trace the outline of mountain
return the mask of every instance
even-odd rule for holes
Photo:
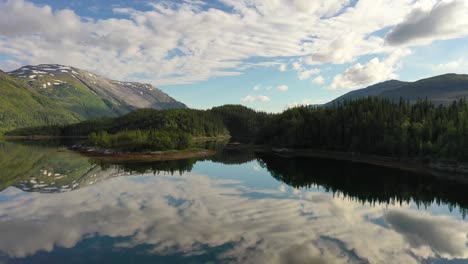
[[[42,64],[35,66],[25,66],[9,73],[11,75],[27,83],[39,93],[53,100],[66,109],[81,116],[84,119],[94,118],[106,116],[109,117],[115,117],[139,108],[167,109],[178,108],[186,108],[186,106],[172,98],[158,89],[154,88],[149,84],[145,84],[133,82],[124,82],[112,80],[77,68],[55,64]]]
[[[177,101],[168,95],[148,84],[133,82],[122,82],[109,79],[77,68],[54,64],[44,64],[35,66],[26,66],[8,73],[0,71],[0,133],[17,128],[74,123],[88,119],[104,117],[117,117],[140,108],[151,108],[159,110],[177,108],[187,108],[184,104]]]
[[[373,85],[366,88],[355,90],[347,93],[341,96],[326,104],[327,105],[332,105],[334,101],[335,102],[341,102],[347,100],[352,100],[364,97],[373,96],[377,96],[382,93],[396,89],[408,84],[408,82],[404,82],[396,80],[390,80],[384,82]]]
[[[397,101],[401,96],[407,100],[414,101],[418,99],[422,99],[426,98],[436,104],[449,104],[458,99],[463,98],[468,98],[468,75],[452,74],[447,74],[420,80],[415,82],[406,84],[406,85],[393,90],[384,92],[379,95],[381,97],[386,97]]]
[[[0,133],[18,127],[46,125],[69,123],[80,121],[80,117],[66,110],[49,98],[41,94],[35,90],[26,83],[19,80],[0,70]]]
[[[449,104],[455,100],[462,98],[468,98],[468,75],[456,74],[445,74],[438,76],[428,78],[413,82],[405,82],[394,80],[384,82],[373,85],[363,89],[352,91],[326,104],[326,106],[329,106],[336,102],[347,100],[351,100],[364,97],[373,96],[384,98],[388,98],[397,102],[401,98],[414,102],[420,99],[427,99],[435,104]]]

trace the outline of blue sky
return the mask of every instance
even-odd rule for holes
[[[468,5],[467,0],[417,0],[413,1],[401,0],[316,0],[210,0],[149,1],[99,0],[78,1],[66,0],[0,0],[0,68],[9,71],[26,64],[57,63],[89,70],[113,79],[138,81],[150,83],[191,107],[204,109],[224,104],[243,104],[258,110],[277,112],[297,104],[322,104],[352,90],[390,79],[413,80],[450,72],[468,73]]]

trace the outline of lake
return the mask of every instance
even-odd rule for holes
[[[40,142],[0,142],[0,263],[468,263],[468,184],[438,178],[361,164],[316,159],[284,158],[269,154],[257,154],[250,151],[223,151],[222,146],[213,143],[209,147],[219,149],[218,155],[206,158],[146,163],[106,163],[84,157],[63,147]]]

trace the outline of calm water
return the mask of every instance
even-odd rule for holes
[[[249,152],[222,152],[210,158],[165,162],[117,164],[99,163],[62,148],[5,142],[0,142],[0,263],[468,263],[468,222],[465,216],[468,208],[468,186],[460,183],[370,166],[341,162],[305,159],[287,159],[269,155],[259,155]]]

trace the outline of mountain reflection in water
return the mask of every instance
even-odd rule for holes
[[[58,153],[56,148],[8,143],[0,143],[0,185],[4,189],[0,194],[0,262],[29,263],[62,263],[67,260],[80,263],[204,263],[208,262],[247,263],[468,263],[468,224],[464,217],[468,203],[463,191],[467,188],[461,184],[434,178],[359,164],[309,159],[287,159],[253,152],[221,151],[213,157],[163,162],[111,164],[94,161],[63,150]],[[57,186],[57,192],[43,193],[41,188],[20,190],[33,177],[36,183]],[[54,181],[56,172],[66,176]],[[459,208],[450,213],[452,207]]]

